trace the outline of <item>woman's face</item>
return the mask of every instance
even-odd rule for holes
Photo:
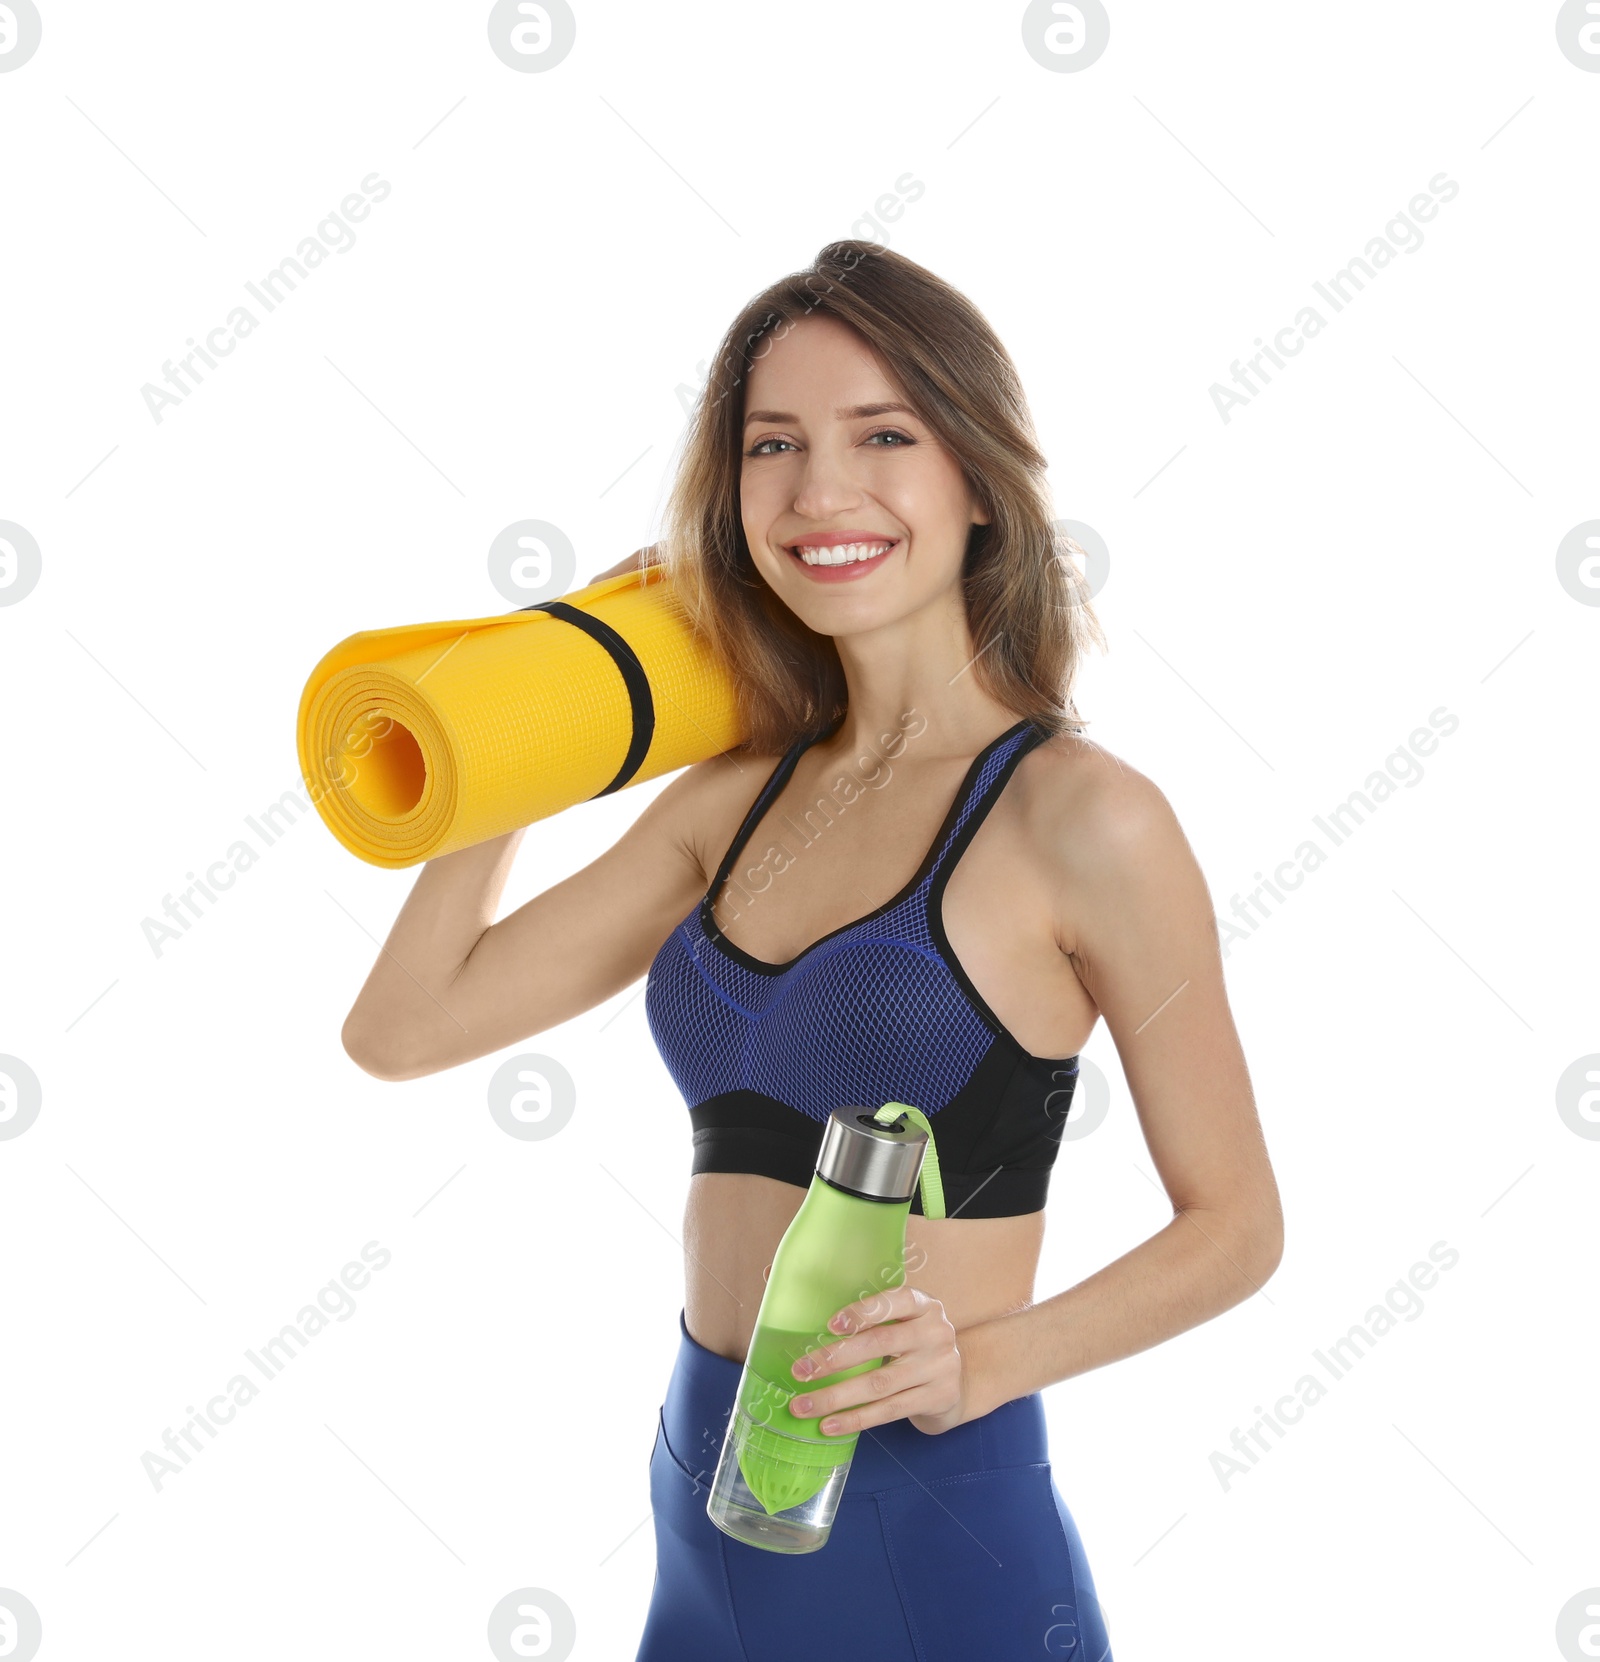
[[[924,421],[904,407],[865,340],[839,320],[816,314],[761,342],[746,385],[740,516],[754,563],[767,584],[812,630],[835,636],[881,626],[935,601],[957,584],[971,525],[989,518],[969,489],[959,466]],[[807,565],[792,548],[797,544],[872,543],[873,557],[846,564]]]

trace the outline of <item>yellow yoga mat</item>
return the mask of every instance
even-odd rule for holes
[[[317,663],[302,692],[296,727],[300,770],[324,823],[347,849],[372,864],[399,869],[487,840],[588,799],[669,773],[732,748],[743,740],[731,674],[688,625],[662,567],[649,566],[586,586],[557,601],[490,617],[362,631],[343,640]]]

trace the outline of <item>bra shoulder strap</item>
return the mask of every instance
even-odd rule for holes
[[[821,735],[816,732],[801,735],[783,754],[747,811],[717,871],[710,891],[712,895],[718,894],[734,862],[773,800],[787,781],[804,750]]]
[[[1024,755],[1048,737],[1048,731],[1029,720],[1021,723],[989,753],[959,796],[944,835],[931,863],[927,881],[941,886],[971,841]]]

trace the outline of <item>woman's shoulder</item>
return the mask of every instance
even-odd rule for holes
[[[762,754],[738,746],[689,765],[669,786],[678,793],[685,839],[700,864],[708,884],[746,814],[786,753]]]
[[[1018,766],[1016,783],[1023,821],[1031,848],[1057,879],[1080,878],[1110,869],[1129,860],[1159,859],[1187,844],[1170,802],[1155,781],[1118,755],[1084,734],[1054,734],[1033,747]]]

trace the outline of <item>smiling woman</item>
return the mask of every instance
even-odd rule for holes
[[[526,1039],[645,980],[645,1015],[687,1111],[694,1149],[684,1225],[685,1294],[650,1467],[658,1571],[637,1662],[781,1662],[823,1651],[837,1662],[915,1662],[1051,1654],[1108,1662],[1109,1634],[1081,1534],[1053,1476],[1042,1392],[1202,1323],[1260,1288],[1282,1250],[1278,1200],[1225,990],[1211,898],[1181,827],[1155,784],[1087,738],[1071,692],[1084,649],[1102,638],[1081,575],[1056,527],[1041,454],[1015,367],[979,310],[935,274],[881,245],[846,240],[752,299],[730,326],[692,420],[659,542],[637,557],[664,564],[690,621],[729,666],[746,743],[683,771],[611,851],[491,925],[519,833],[428,862],[347,1025],[348,1043],[384,1077],[407,1078]],[[706,1504],[772,1261],[814,1178],[824,1126],[838,1107],[919,1108],[936,1140],[946,1215],[910,1203],[902,1281],[871,1284],[771,1389],[828,1435],[863,1433],[825,1548],[773,1553],[721,1533]],[[1078,1285],[1034,1300],[1046,1202],[1085,1043],[1102,1017],[1117,1046],[1150,1154],[1174,1210],[1167,1226]]]

